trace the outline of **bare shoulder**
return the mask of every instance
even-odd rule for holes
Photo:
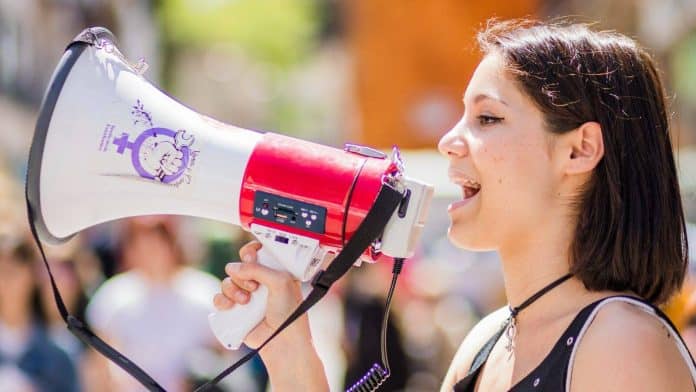
[[[658,318],[633,305],[622,302],[611,302],[599,310],[596,317],[579,343],[572,370],[571,391],[585,391],[589,390],[618,391],[636,390],[647,391],[695,391],[687,363],[681,355],[675,343],[678,338],[667,329]]]
[[[486,316],[477,323],[466,336],[456,353],[441,387],[441,391],[451,391],[454,385],[462,378],[466,375],[476,355],[489,339],[500,329],[502,324],[510,314],[506,307],[502,307]]]

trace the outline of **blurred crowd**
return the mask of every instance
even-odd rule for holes
[[[51,284],[28,227],[23,192],[27,153],[41,97],[66,43],[86,25],[104,25],[114,30],[125,53],[148,59],[148,77],[214,118],[250,128],[279,129],[295,136],[329,144],[349,138],[342,132],[351,121],[350,84],[351,49],[342,39],[341,9],[348,8],[342,0],[280,2],[237,0],[238,9],[275,22],[285,41],[268,38],[272,29],[247,34],[240,15],[229,25],[215,26],[198,34],[190,19],[176,19],[187,1],[85,0],[37,1],[0,0],[0,201],[0,390],[13,392],[70,391],[143,391],[125,372],[82,343],[67,330],[55,303]],[[223,350],[206,323],[225,263],[238,261],[237,249],[251,237],[237,228],[199,219],[165,216],[128,219],[91,228],[62,246],[46,246],[47,259],[68,309],[170,391],[190,391],[245,354]],[[500,267],[495,253],[468,253],[454,248],[446,238],[448,218],[445,212],[452,195],[440,192],[436,195],[418,252],[405,266],[396,292],[387,334],[392,376],[380,390],[436,391],[458,344],[480,317],[505,303]],[[696,82],[690,65],[696,66],[696,8],[693,0],[648,1],[529,1],[541,15],[577,14],[636,36],[654,50],[663,64],[670,90],[674,92],[675,123],[687,220],[696,221],[696,130]],[[379,333],[392,266],[371,264],[352,270],[310,313],[311,328],[333,390],[340,390],[358,380],[379,358]],[[689,223],[692,265],[683,290],[665,309],[696,352],[696,226]],[[268,383],[263,364],[256,358],[223,381],[220,391],[264,391]],[[301,25],[296,29],[253,4],[272,4]],[[198,1],[203,12],[215,14],[215,7],[228,1]],[[424,117],[443,112],[436,106],[427,106]],[[441,170],[418,164],[427,177]],[[243,43],[233,40],[241,33]]]

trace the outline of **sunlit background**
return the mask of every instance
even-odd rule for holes
[[[28,237],[23,195],[27,156],[39,106],[52,72],[69,41],[86,26],[106,26],[116,35],[120,49],[131,61],[143,58],[150,65],[145,77],[189,107],[224,122],[255,130],[269,130],[337,147],[350,141],[390,151],[395,144],[404,150],[407,173],[436,184],[436,197],[418,254],[407,262],[392,309],[389,343],[393,376],[381,390],[436,391],[458,344],[477,319],[505,303],[499,264],[495,253],[468,253],[454,248],[446,239],[448,220],[445,208],[458,191],[447,184],[446,162],[434,150],[439,137],[462,116],[461,96],[479,57],[473,36],[491,18],[571,16],[579,21],[596,23],[597,29],[614,29],[640,40],[657,58],[667,85],[687,219],[696,220],[696,0],[511,0],[489,1],[461,0],[119,0],[0,0],[0,231],[7,237]],[[50,249],[49,256],[70,309],[172,391],[187,391],[225,367],[242,354],[221,351],[206,328],[210,302],[191,304],[215,290],[215,281],[201,270],[219,277],[225,262],[237,260],[236,249],[251,238],[236,228],[200,219],[162,217],[154,219],[104,224],[85,232],[66,246]],[[141,390],[123,372],[107,363],[68,334],[54,308],[42,266],[32,260],[32,274],[26,278],[7,269],[0,272],[0,287],[33,287],[31,306],[21,311],[18,291],[0,289],[0,389],[4,391],[116,391]],[[311,314],[312,330],[334,391],[354,383],[378,358],[378,335],[391,265],[368,265],[352,271]],[[257,359],[223,381],[220,391],[265,391],[267,380],[262,364]],[[667,310],[686,336],[696,310],[690,281]],[[184,266],[166,260],[170,243],[180,243]],[[690,225],[692,261],[696,260],[696,230]],[[132,294],[138,303],[126,304]]]

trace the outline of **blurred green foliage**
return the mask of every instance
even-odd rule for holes
[[[319,11],[316,0],[167,0],[161,2],[157,12],[168,44],[175,46],[207,47],[214,43],[234,43],[246,51],[249,56],[263,63],[269,63],[281,68],[289,67],[301,61],[311,50],[320,27]]]
[[[674,82],[674,88],[679,99],[687,101],[692,105],[696,103],[696,31],[680,43],[674,52],[672,64],[672,71]]]

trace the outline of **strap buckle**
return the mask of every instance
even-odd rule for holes
[[[313,278],[311,283],[313,287],[326,291],[332,286],[333,280],[325,274],[326,270],[322,269],[317,272]]]

